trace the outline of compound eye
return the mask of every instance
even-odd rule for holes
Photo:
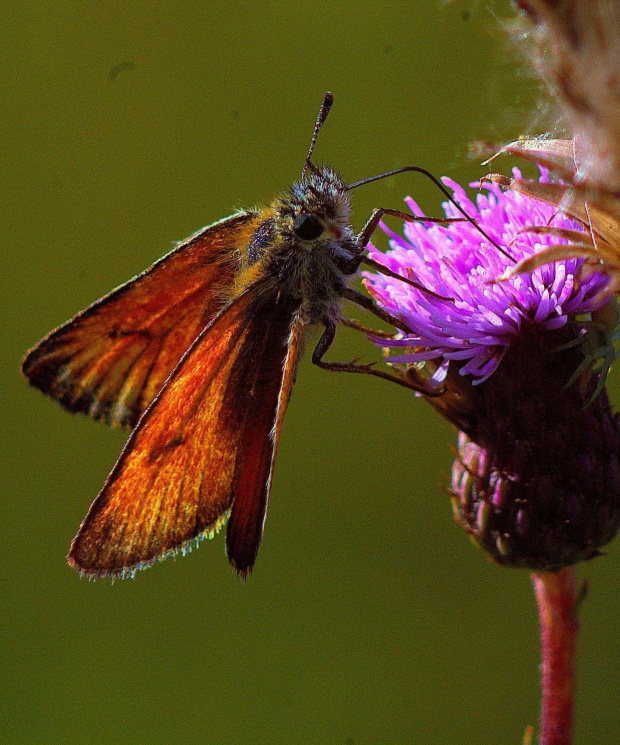
[[[293,222],[293,231],[298,238],[309,241],[318,238],[324,231],[324,227],[318,219],[305,212],[302,212],[296,216]]]

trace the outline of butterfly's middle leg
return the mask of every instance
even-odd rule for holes
[[[328,320],[325,325],[325,329],[312,355],[312,363],[325,370],[337,372],[347,372],[372,375],[383,379],[431,397],[435,397],[442,394],[444,390],[430,389],[412,382],[394,374],[374,368],[375,363],[365,364],[360,364],[355,360],[348,362],[327,362],[323,358],[333,343],[336,332],[336,324]]]

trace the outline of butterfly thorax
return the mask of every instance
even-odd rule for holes
[[[350,204],[348,194],[340,176],[329,167],[309,171],[305,178],[294,184],[288,192],[278,198],[267,208],[258,211],[255,225],[239,277],[244,286],[259,278],[272,279],[280,294],[298,305],[307,322],[314,323],[328,319],[337,320],[341,301],[341,290],[347,283],[348,277],[357,270],[360,254],[354,232],[349,222]]]

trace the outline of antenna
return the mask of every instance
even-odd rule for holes
[[[410,166],[401,168],[355,182],[346,186],[346,192],[363,185],[395,175],[406,172],[415,172],[423,175],[432,181],[432,182],[464,217],[466,221],[470,222],[480,234],[484,237],[507,258],[514,263],[516,263],[515,259],[483,230],[477,223],[476,220],[469,215],[454,198],[442,183],[432,174],[427,170],[423,168],[415,166]],[[423,222],[425,218],[422,217],[418,219]]]
[[[304,166],[302,170],[301,178],[303,179],[308,168],[314,169],[311,159],[318,135],[326,119],[333,104],[333,95],[331,92],[327,91],[324,95],[317,119],[315,125],[311,142]]]

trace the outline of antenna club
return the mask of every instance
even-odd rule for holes
[[[307,156],[302,171],[302,180],[305,176],[305,174],[308,167],[313,168],[311,161],[311,159],[318,135],[329,113],[333,104],[333,95],[329,90],[324,94],[315,125],[312,138]]]

